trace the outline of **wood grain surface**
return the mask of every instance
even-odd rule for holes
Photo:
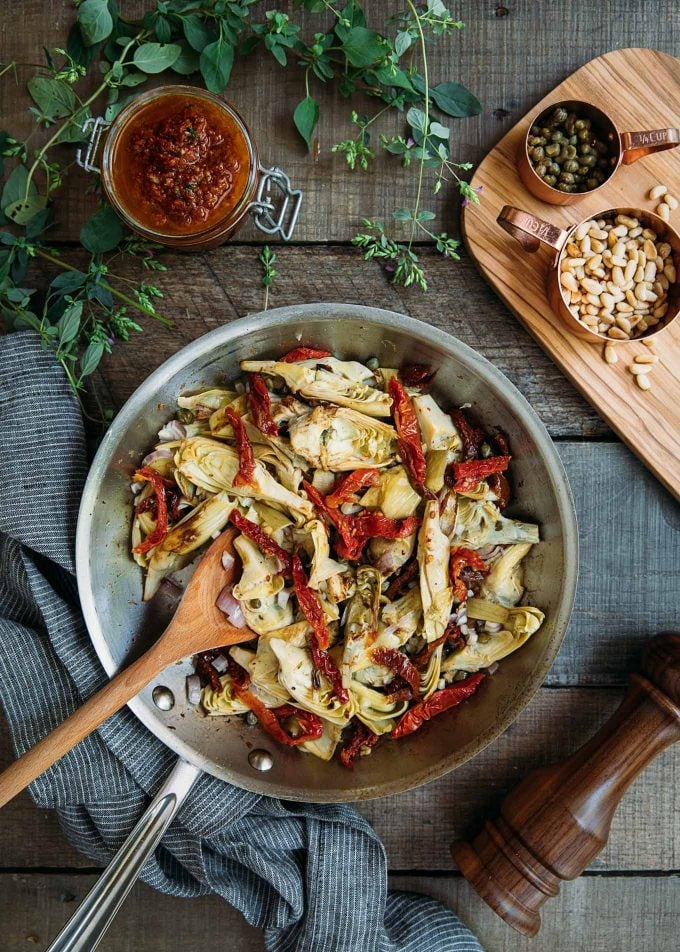
[[[655,337],[661,360],[653,375],[651,390],[640,391],[627,367],[645,348],[639,341],[617,346],[618,364],[604,363],[601,344],[584,341],[569,332],[547,302],[546,279],[555,258],[553,248],[529,254],[495,222],[503,205],[514,205],[565,229],[606,209],[629,206],[653,211],[655,203],[646,198],[650,188],[661,181],[672,190],[680,184],[680,148],[657,153],[619,170],[593,195],[586,194],[576,205],[551,206],[529,194],[517,174],[516,157],[533,116],[550,105],[564,100],[583,100],[605,110],[621,132],[680,126],[680,59],[645,48],[613,51],[584,65],[553,90],[508,132],[477,168],[472,184],[483,189],[484,201],[463,211],[463,223],[466,245],[481,272],[546,351],[610,425],[678,499],[680,493],[680,319]],[[677,212],[670,224],[680,223]],[[659,86],[668,94],[659,96]]]
[[[381,156],[369,175],[352,175],[327,148],[349,134],[350,108],[371,113],[371,103],[344,100],[321,88],[320,161],[314,164],[292,128],[290,109],[300,97],[301,77],[260,56],[236,66],[229,93],[263,144],[263,158],[281,165],[306,194],[294,245],[277,247],[279,274],[271,295],[271,306],[319,300],[370,304],[408,313],[454,334],[493,361],[525,393],[558,443],[574,492],[581,533],[581,575],[573,622],[546,685],[507,733],[461,770],[421,789],[361,806],[386,844],[394,886],[437,895],[470,923],[488,952],[625,952],[674,952],[680,928],[680,830],[677,818],[680,755],[668,750],[628,792],[615,819],[609,844],[587,875],[563,887],[561,896],[545,909],[543,932],[532,946],[499,921],[452,870],[447,844],[455,836],[472,834],[525,772],[573,751],[615,708],[647,634],[677,625],[680,560],[680,511],[670,495],[613,435],[609,425],[578,392],[485,283],[468,257],[454,264],[419,246],[431,286],[426,295],[392,287],[376,263],[363,263],[349,242],[364,214],[388,219],[393,208],[409,204],[415,176],[401,170],[396,160]],[[459,80],[475,91],[485,107],[482,116],[451,123],[457,157],[477,162],[544,95],[586,61],[616,47],[647,46],[670,53],[680,51],[680,27],[676,0],[613,0],[603,5],[581,0],[451,0],[451,10],[467,24],[462,34],[432,48],[433,81]],[[145,334],[104,361],[95,381],[101,400],[116,410],[150,371],[187,342],[219,324],[262,309],[258,234],[248,225],[234,243],[201,256],[168,255],[169,273],[158,280],[165,292],[163,310],[175,323],[170,331],[145,320]],[[0,947],[8,952],[44,949],[94,880],[89,860],[70,848],[52,811],[37,810],[25,793],[0,812]],[[221,899],[174,900],[137,885],[101,948],[106,952],[164,952],[171,947],[192,950],[220,941],[239,952],[261,950],[261,936]],[[0,15],[0,58],[38,63],[42,44],[61,45],[73,15],[71,5],[58,0],[23,0]],[[53,236],[69,263],[80,259],[71,242],[97,204],[79,170],[70,170]],[[30,125],[24,88],[29,69],[0,82],[1,126],[21,135]],[[431,206],[438,211],[436,225],[457,234],[456,201],[444,191]],[[5,730],[0,738],[0,767],[11,761]],[[380,0],[387,14],[404,6],[399,0]],[[50,274],[35,271],[30,281],[44,283]],[[140,4],[127,0],[126,11],[133,15]]]

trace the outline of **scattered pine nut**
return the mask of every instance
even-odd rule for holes
[[[658,184],[655,186],[650,189],[648,198],[652,201],[655,201],[660,198],[667,193],[667,187],[662,184]]]
[[[604,346],[604,359],[606,363],[611,364],[618,362],[618,355],[616,352],[616,347],[609,343]]]
[[[634,363],[629,365],[628,370],[634,375],[645,375],[651,373],[654,365],[648,364],[640,364]]]
[[[666,192],[663,197],[664,203],[668,205],[671,210],[677,209],[678,205],[678,200],[673,196]]]
[[[663,202],[656,206],[656,212],[664,221],[668,222],[670,218],[670,209],[669,205]]]
[[[648,376],[644,375],[640,375],[635,377],[638,387],[642,390],[647,390],[651,389],[651,381]]]
[[[654,339],[650,338],[646,338],[642,340],[642,342],[645,346],[649,348],[653,348],[655,345]]]
[[[657,363],[659,359],[658,355],[649,353],[643,353],[635,356],[634,361],[635,363],[645,365],[649,365]]]

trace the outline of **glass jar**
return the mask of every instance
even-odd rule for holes
[[[83,169],[100,173],[104,194],[126,226],[148,240],[171,247],[191,251],[215,247],[227,241],[252,214],[257,228],[266,234],[290,240],[297,220],[303,193],[293,188],[287,175],[278,168],[263,168],[259,162],[256,144],[242,118],[230,103],[207,91],[192,86],[174,85],[151,90],[130,101],[110,124],[100,117],[86,120],[83,130],[89,137],[85,151],[79,149],[75,159]],[[96,156],[103,139],[101,167],[96,166]]]

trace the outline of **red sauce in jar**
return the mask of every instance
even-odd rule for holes
[[[187,235],[205,231],[229,214],[240,201],[248,184],[251,167],[251,153],[242,129],[228,111],[218,104],[186,94],[169,94],[154,99],[135,110],[118,135],[112,157],[111,170],[117,198],[127,213],[146,229],[169,235]]]

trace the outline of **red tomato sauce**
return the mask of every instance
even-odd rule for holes
[[[227,216],[240,201],[248,184],[251,165],[251,153],[243,131],[231,115],[215,103],[203,101],[189,95],[171,94],[151,101],[134,112],[119,134],[112,159],[112,174],[118,199],[129,215],[147,229],[173,235],[185,235],[204,231]]]

